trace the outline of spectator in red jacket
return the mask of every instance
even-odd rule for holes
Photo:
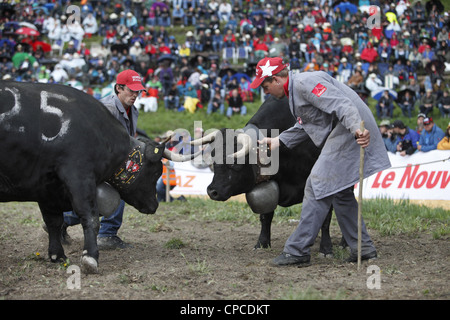
[[[360,57],[361,59],[370,63],[372,63],[378,58],[378,54],[376,49],[373,46],[371,42],[368,42],[365,49],[364,48],[362,52]]]

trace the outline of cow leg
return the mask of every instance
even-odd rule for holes
[[[96,201],[96,186],[95,181],[88,178],[82,180],[77,177],[82,177],[84,176],[79,174],[76,176],[69,176],[64,181],[68,181],[67,186],[70,193],[72,195],[71,200],[73,209],[80,218],[80,221],[83,229],[84,237],[84,246],[81,261],[82,270],[86,273],[98,273],[98,263],[99,253],[97,243],[97,236],[100,225],[98,209]],[[76,172],[76,170],[72,170],[72,172]]]
[[[49,243],[48,252],[50,260],[53,262],[65,261],[66,257],[61,242],[61,231],[63,223],[63,213],[49,208],[39,202],[39,206],[48,231],[49,239]]]
[[[327,216],[321,228],[321,238],[319,252],[324,255],[323,256],[327,257],[332,255],[332,243],[330,235],[330,226],[332,215],[333,207],[331,207]]]
[[[254,248],[254,249],[263,248],[269,248],[271,245],[271,225],[274,214],[274,212],[269,213],[265,214],[260,214],[261,230],[259,238],[257,243]]]
[[[97,239],[98,231],[100,226],[98,210],[97,209],[97,205],[95,204],[95,208],[93,208],[83,201],[81,204],[74,204],[75,212],[80,216],[81,224],[83,228],[84,238],[84,245],[82,257],[81,262],[83,269],[86,273],[98,273],[98,265],[99,253],[97,243]],[[95,203],[94,199],[91,203]]]

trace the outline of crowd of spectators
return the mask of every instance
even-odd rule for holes
[[[414,129],[407,126],[400,120],[396,120],[392,123],[388,120],[382,120],[379,125],[380,132],[384,141],[386,149],[389,152],[401,154],[401,156],[410,155],[418,151],[427,152],[434,150],[450,150],[450,145],[449,141],[450,137],[450,121],[444,133],[440,127],[436,125],[431,117],[427,117],[424,113],[420,113],[417,117],[417,125]]]
[[[404,117],[416,117],[419,112],[429,116],[448,117],[450,112],[449,89],[444,70],[450,68],[449,14],[438,0],[422,1],[397,1],[265,0],[200,0],[82,1],[76,5],[79,10],[67,10],[72,3],[68,1],[32,1],[3,3],[1,19],[0,74],[3,79],[62,83],[70,85],[100,97],[115,80],[115,76],[124,69],[134,69],[143,76],[148,92],[139,99],[138,104],[145,111],[155,111],[159,101],[168,109],[193,112],[202,107],[209,114],[217,111],[229,117],[246,112],[245,101],[251,101],[262,93],[249,89],[256,63],[262,58],[279,56],[289,63],[291,68],[301,71],[322,70],[353,88],[364,100],[370,96],[377,100],[376,115],[379,120],[392,119],[396,107]],[[28,25],[36,28],[40,33],[39,37],[16,34],[17,28]],[[172,34],[173,25],[183,32],[183,36]]]

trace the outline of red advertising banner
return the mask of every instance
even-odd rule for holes
[[[435,150],[428,152],[418,152],[409,156],[401,156],[398,154],[389,153],[389,157],[391,162],[392,167],[376,174],[368,178],[363,181],[363,198],[381,198],[400,199],[423,200],[450,200],[450,151]],[[355,195],[358,196],[359,188],[355,187]]]

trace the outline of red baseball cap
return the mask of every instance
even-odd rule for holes
[[[258,88],[265,79],[278,73],[285,68],[289,66],[289,63],[284,64],[281,58],[277,57],[272,58],[265,58],[259,61],[256,67],[256,77],[250,86],[253,90],[254,89]]]
[[[427,124],[433,123],[433,119],[430,117],[426,117],[425,119],[424,117],[423,124],[425,125],[429,125]]]
[[[145,90],[145,88],[142,84],[142,79],[140,75],[135,71],[130,69],[128,70],[123,71],[117,75],[116,83],[120,85],[126,85],[130,90],[135,91]]]

